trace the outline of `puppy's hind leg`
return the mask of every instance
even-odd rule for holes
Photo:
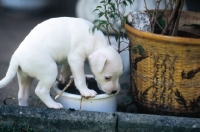
[[[32,78],[27,75],[19,68],[18,72],[17,73],[18,80],[19,86],[18,96],[18,100],[19,106],[28,106],[28,101],[30,92],[30,88],[33,80],[33,78]]]
[[[45,65],[45,70],[43,70],[43,72],[39,75],[38,76],[39,83],[38,84],[35,90],[36,95],[44,102],[47,107],[57,109],[63,108],[63,106],[59,103],[56,102],[51,98],[50,93],[50,89],[54,83],[55,83],[58,72],[57,70],[57,66],[54,62],[53,64],[48,63],[46,67]]]

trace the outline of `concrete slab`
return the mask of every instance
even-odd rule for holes
[[[136,114],[122,113],[118,112],[116,114],[118,118],[118,132],[160,132],[200,132],[200,118],[189,118],[183,117],[165,116],[156,115],[140,114]]]
[[[8,130],[15,126],[18,130],[21,126],[25,126],[35,131],[39,131],[46,132],[52,131],[57,132],[55,131],[69,132],[67,131],[74,132],[89,132],[87,131],[96,132],[101,132],[99,131],[108,132],[114,132],[116,131],[116,127],[117,117],[112,113],[104,113],[92,112],[80,111],[82,112],[76,111],[71,111],[62,109],[60,110],[51,109],[47,108],[27,107],[5,106],[0,105],[0,130],[3,129],[7,131]]]
[[[23,131],[22,130],[26,129],[34,131],[50,132],[48,131],[61,132],[67,131],[74,132],[102,132],[100,131],[107,132],[200,132],[200,118],[189,118],[185,117],[165,116],[144,114],[135,114],[118,112],[114,113],[92,112],[83,111],[63,110],[65,109],[58,110],[46,108],[30,107],[24,107],[12,106],[0,105],[0,131],[6,131],[14,129]]]

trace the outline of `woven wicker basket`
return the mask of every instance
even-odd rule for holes
[[[171,115],[191,116],[196,117],[200,117],[200,39],[178,37],[164,36],[146,32],[143,32],[135,29],[126,24],[125,29],[131,42],[130,54],[131,72],[131,84],[133,97],[140,110],[144,111],[148,113]],[[183,12],[181,16],[180,25],[179,29],[193,32],[200,33],[200,29],[198,29],[188,26],[182,26],[185,24],[200,24],[200,13],[188,12]],[[134,53],[133,48],[137,46],[141,46],[144,50],[144,54]]]

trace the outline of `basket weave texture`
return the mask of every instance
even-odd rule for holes
[[[164,36],[146,32],[143,32],[135,29],[126,24],[125,25],[125,29],[131,42],[130,54],[131,74],[131,81],[132,93],[134,100],[140,109],[148,113],[171,115],[191,116],[196,117],[200,117],[200,39],[178,37]],[[195,32],[196,34],[200,34],[200,29],[184,25],[200,24],[200,13],[190,12],[183,12],[181,16],[179,28],[181,30]],[[139,52],[135,53],[133,51],[134,46],[141,46],[145,53],[141,55]]]

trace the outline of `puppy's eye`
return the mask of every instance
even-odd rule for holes
[[[105,78],[106,81],[110,81],[112,77],[110,76],[106,77]]]

